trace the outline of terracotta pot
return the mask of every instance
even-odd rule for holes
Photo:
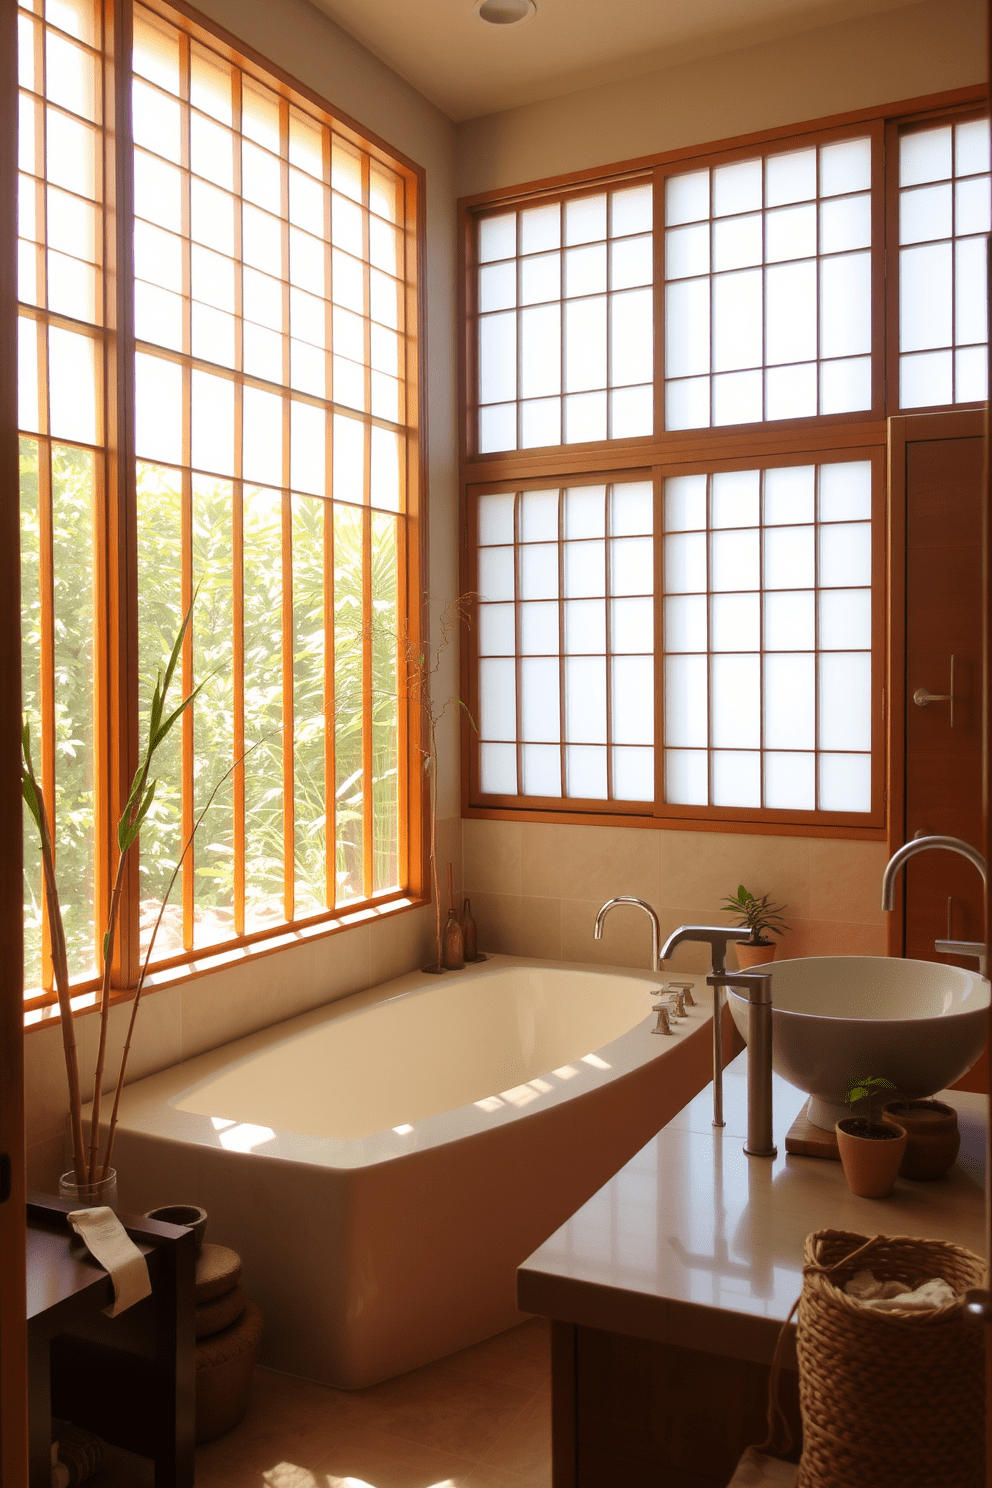
[[[892,1100],[883,1107],[882,1120],[906,1130],[907,1145],[900,1171],[900,1176],[920,1180],[932,1180],[944,1175],[956,1159],[960,1145],[957,1113],[954,1108],[936,1100]]]
[[[763,942],[735,942],[734,946],[737,956],[738,968],[744,970],[750,967],[774,960],[777,947],[773,941]]]
[[[847,1117],[837,1122],[835,1128],[843,1170],[850,1189],[857,1196],[869,1198],[882,1198],[891,1194],[905,1153],[907,1142],[906,1130],[893,1121],[884,1126],[880,1123],[871,1129],[878,1135],[859,1136],[856,1129],[862,1123],[861,1118]]]

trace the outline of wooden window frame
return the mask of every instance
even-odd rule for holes
[[[855,814],[670,806],[662,803],[662,650],[656,647],[656,804],[648,811],[561,798],[483,797],[479,789],[477,737],[468,718],[462,721],[462,813],[464,817],[885,841],[888,804],[886,777],[887,740],[885,480],[876,473],[885,461],[888,415],[900,412],[890,391],[898,371],[897,274],[886,274],[886,252],[891,263],[893,210],[898,221],[898,181],[891,164],[892,141],[908,121],[924,123],[988,115],[986,88],[974,86],[680,149],[462,198],[458,204],[462,270],[459,279],[461,417],[459,423],[461,589],[469,594],[475,587],[474,497],[477,493],[632,477],[635,472],[674,473],[841,459],[845,450],[869,456],[873,464],[872,554],[873,592],[872,810]],[[663,184],[667,175],[825,143],[863,133],[872,138],[872,406],[866,412],[672,431],[663,428],[664,367]],[[641,179],[654,180],[655,430],[650,437],[477,454],[475,416],[475,223],[480,216],[612,188]],[[461,694],[477,705],[477,664],[470,616],[462,647]],[[656,496],[656,544],[660,595],[659,504]]]
[[[375,893],[371,875],[371,642],[363,661],[364,763],[369,783],[364,802],[364,896],[300,917],[294,917],[291,836],[285,856],[287,917],[245,934],[242,907],[237,934],[215,944],[194,946],[153,959],[154,982],[182,980],[249,954],[273,953],[293,939],[338,933],[366,919],[403,912],[430,899],[420,710],[402,695],[403,644],[421,647],[427,635],[426,453],[423,435],[426,401],[421,352],[425,335],[426,176],[423,168],[183,1],[141,0],[143,7],[179,29],[188,39],[202,44],[281,97],[283,114],[294,102],[362,152],[364,160],[379,161],[405,181],[404,208],[396,222],[403,256],[399,282],[404,300],[406,408],[399,417],[406,434],[400,457],[401,511],[397,513],[396,601],[398,624],[397,734],[400,768],[397,851],[400,887]],[[133,0],[106,0],[98,9],[102,24],[104,165],[105,311],[103,325],[88,330],[101,347],[107,421],[96,457],[105,468],[94,499],[94,709],[95,921],[105,923],[116,859],[116,825],[139,759],[137,531],[134,382],[135,351],[132,236],[134,147],[130,103]],[[112,1001],[128,999],[141,969],[138,857],[130,855],[111,973]],[[57,1015],[47,943],[43,938],[43,991],[23,1001],[30,1027]],[[192,825],[192,716],[183,718],[183,837]],[[54,783],[54,740],[42,739],[37,764],[49,801]],[[369,500],[369,462],[366,448],[364,506],[365,590],[369,592],[368,552],[373,509]],[[73,980],[74,1008],[83,1012],[91,1005],[99,976]],[[193,680],[192,636],[187,636],[178,683],[188,692]],[[189,428],[185,428],[182,466],[185,509],[190,504]],[[182,885],[184,920],[191,926],[193,880],[188,870]],[[285,753],[287,822],[292,826],[292,753]],[[193,597],[189,555],[184,549],[182,603]],[[60,321],[52,312],[22,305],[21,314],[44,323]],[[189,365],[198,359],[155,346],[155,354]],[[234,816],[235,837],[244,840],[244,808]],[[284,385],[284,415],[290,397],[315,401]],[[211,367],[240,385],[252,377]],[[366,447],[377,416],[365,411]],[[334,846],[328,852],[328,878],[333,889]],[[324,583],[334,583],[325,547]],[[36,436],[41,450],[52,438],[44,431]],[[368,250],[368,220],[363,208],[363,239]],[[283,614],[280,625],[284,636],[293,619]],[[235,522],[235,562],[239,552]]]

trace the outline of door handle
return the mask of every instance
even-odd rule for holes
[[[927,707],[931,702],[948,701],[950,705],[949,712],[949,726],[954,729],[955,687],[955,657],[952,653],[950,660],[950,690],[948,694],[933,694],[928,689],[921,687],[916,690],[913,695],[913,702],[920,707]]]

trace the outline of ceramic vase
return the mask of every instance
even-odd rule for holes
[[[850,1189],[856,1196],[868,1198],[883,1198],[891,1194],[906,1150],[907,1138],[906,1129],[893,1122],[879,1127],[885,1135],[863,1136],[849,1129],[862,1124],[860,1118],[848,1117],[837,1122],[835,1128],[842,1166]]]
[[[882,1120],[905,1129],[907,1136],[906,1150],[900,1169],[900,1176],[920,1180],[932,1180],[944,1175],[955,1161],[960,1147],[960,1136],[957,1113],[953,1107],[935,1100],[892,1100],[883,1107]]]
[[[155,1208],[145,1213],[145,1218],[177,1226],[185,1226],[192,1229],[197,1253],[203,1244],[208,1217],[207,1211],[196,1205],[167,1205]]]

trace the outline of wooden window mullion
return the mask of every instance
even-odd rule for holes
[[[40,747],[41,785],[47,808],[57,871],[56,798],[55,656],[54,615],[54,556],[51,441],[41,438],[38,443],[39,565],[39,584],[41,604],[40,689],[41,734]],[[44,991],[49,992],[54,984],[51,931],[46,895],[42,901],[42,974]]]
[[[240,478],[233,481],[232,500],[233,722],[232,750],[234,763],[232,800],[234,849],[233,881],[235,934],[240,937],[245,934],[246,857],[246,785],[244,755],[246,745],[245,726],[244,585],[244,483]],[[242,385],[235,383],[235,417],[236,465],[240,474],[240,432],[242,424]]]
[[[282,275],[282,374],[281,565],[282,571],[281,608],[283,850],[283,892],[284,918],[291,923],[295,914],[295,769],[293,577],[292,566],[291,428],[290,373],[291,296],[290,285],[289,176],[289,103],[283,98],[280,102],[280,160]]]
[[[192,475],[188,450],[191,408],[188,369],[184,368],[184,463],[182,473],[181,508],[181,613],[186,616],[193,602],[193,504]],[[195,763],[194,704],[183,712],[181,720],[181,821],[179,851],[190,838],[193,828]],[[184,950],[193,949],[195,930],[195,865],[197,844],[193,843],[182,862],[182,909]],[[188,697],[194,686],[194,615],[185,633],[181,659],[182,697]]]
[[[373,748],[372,726],[373,686],[372,648],[373,643],[371,510],[367,502],[362,511],[362,739],[363,893],[365,898],[372,897],[374,882]]]

